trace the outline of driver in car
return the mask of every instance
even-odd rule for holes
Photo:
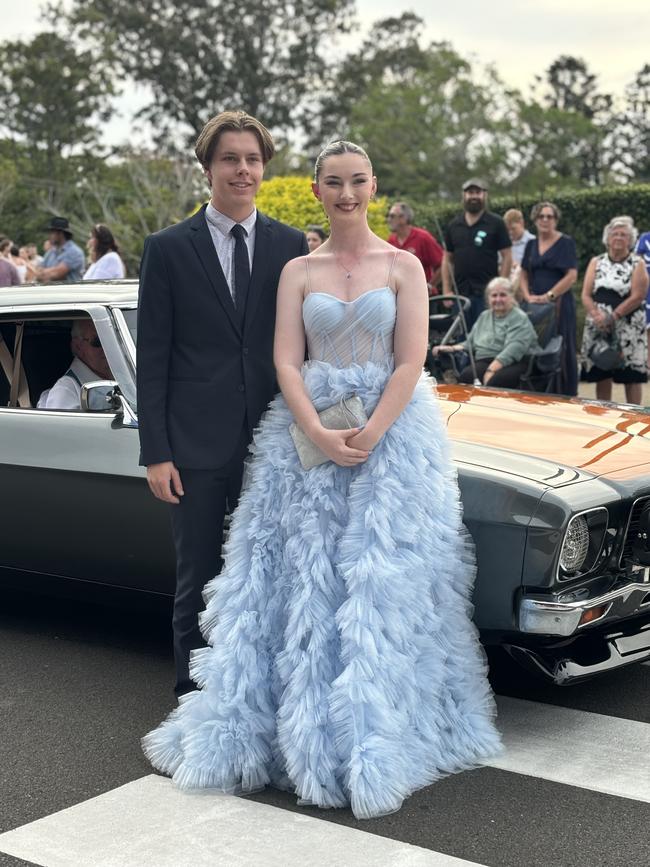
[[[70,347],[74,358],[66,373],[61,376],[53,386],[42,393],[38,401],[37,407],[43,409],[80,410],[80,395],[82,385],[92,381],[112,379],[112,375],[93,322],[88,319],[74,320],[71,331],[71,342]]]

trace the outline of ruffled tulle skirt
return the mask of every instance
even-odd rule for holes
[[[252,792],[269,784],[296,792],[301,802],[326,807],[350,806],[359,819],[395,812],[409,794],[447,774],[474,767],[501,749],[485,660],[472,619],[471,594],[475,571],[471,541],[463,526],[456,476],[430,378],[422,377],[409,404],[362,465],[345,469],[330,463],[303,472],[288,430],[292,417],[281,395],[274,400],[255,436],[243,493],[232,521],[223,571],[205,587],[206,609],[199,620],[209,646],[193,652],[190,674],[201,689],[183,696],[177,709],[142,742],[151,763],[184,789],[214,787],[230,793]],[[359,394],[370,415],[390,374],[385,367],[372,364],[341,369],[319,362],[306,364],[303,377],[318,411],[347,394]]]

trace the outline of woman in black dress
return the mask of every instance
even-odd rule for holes
[[[577,278],[577,257],[575,243],[571,237],[558,231],[557,226],[561,213],[555,204],[546,201],[536,204],[531,211],[531,220],[536,225],[537,237],[527,243],[521,266],[520,287],[524,299],[531,304],[554,303],[556,308],[557,333],[563,337],[562,361],[557,386],[557,393],[576,396],[578,383],[576,333],[576,305],[571,289]]]

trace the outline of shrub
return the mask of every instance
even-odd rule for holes
[[[563,214],[558,229],[574,238],[577,248],[580,272],[584,270],[590,258],[603,252],[601,237],[603,228],[612,217],[623,214],[632,216],[640,231],[650,230],[650,183],[570,191],[556,191],[544,197],[558,206]],[[451,218],[460,211],[460,201],[453,203],[428,203],[415,206],[417,223],[425,227],[438,238]],[[540,197],[528,196],[524,197],[500,196],[490,200],[489,208],[495,213],[502,214],[509,208],[517,208],[522,211],[530,228],[529,212]]]
[[[311,178],[303,176],[279,176],[263,182],[256,198],[256,204],[260,211],[291,226],[303,230],[310,224],[320,224],[328,231],[328,221],[322,206],[313,194],[311,187]],[[371,228],[382,238],[388,238],[388,231],[385,218],[387,207],[386,197],[380,197],[370,203],[368,211],[368,220]]]
[[[577,326],[578,345],[580,345],[585,312],[580,301],[582,275],[590,259],[603,252],[602,233],[604,226],[615,216],[625,214],[631,216],[640,232],[650,229],[650,184],[632,184],[624,186],[615,186],[592,189],[551,192],[544,197],[558,206],[561,212],[560,230],[574,238],[577,248],[579,276],[573,291],[577,304]],[[425,227],[436,237],[441,240],[444,229],[451,218],[461,211],[460,199],[455,203],[443,202],[414,205],[416,223]],[[501,196],[490,199],[489,209],[501,215],[510,208],[518,208],[524,215],[527,225],[532,229],[529,216],[532,206],[540,200],[537,196],[516,197],[510,196]]]

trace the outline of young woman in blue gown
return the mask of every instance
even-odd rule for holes
[[[359,819],[395,812],[410,793],[448,774],[479,765],[501,749],[485,658],[472,620],[473,548],[463,525],[456,476],[431,380],[421,373],[427,347],[428,297],[423,268],[413,255],[393,248],[369,230],[366,211],[377,186],[367,154],[351,142],[334,142],[318,156],[313,188],[330,221],[331,237],[313,254],[289,262],[283,271],[278,294],[274,360],[282,393],[273,401],[255,436],[243,494],[232,520],[223,572],[207,585],[201,625],[209,646],[194,652],[190,672],[199,689],[182,697],[178,708],[142,741],[151,763],[184,789],[215,788],[235,794],[271,785],[296,792],[301,803],[327,807],[350,807]],[[363,430],[326,430],[317,413],[353,393],[361,398],[369,419]],[[302,469],[288,428],[294,419],[330,460],[309,470]]]

